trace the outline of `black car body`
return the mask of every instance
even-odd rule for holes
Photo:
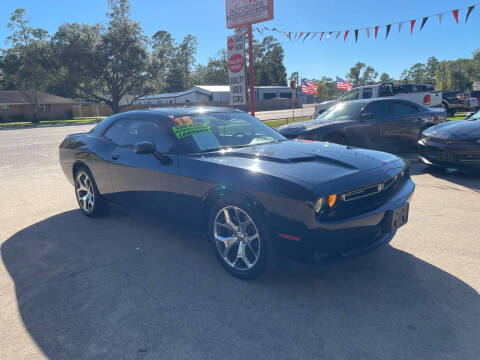
[[[347,102],[339,104],[323,113],[313,120],[289,124],[279,128],[279,132],[287,138],[294,138],[325,141],[342,144],[373,149],[395,151],[415,146],[418,139],[423,130],[431,126],[445,121],[447,115],[443,109],[428,108],[410,101],[395,99],[367,99]]]
[[[198,227],[210,225],[212,211],[219,204],[231,204],[230,210],[243,212],[254,220],[264,238],[269,238],[274,252],[303,261],[333,261],[360,254],[389,242],[398,228],[407,221],[409,199],[415,189],[407,167],[401,159],[391,154],[317,142],[288,140],[263,123],[243,112],[216,108],[181,108],[128,112],[107,118],[89,133],[69,135],[60,146],[60,162],[65,175],[76,186],[79,204],[84,212],[81,204],[97,195],[104,200],[137,209],[159,217],[172,216],[181,224]],[[186,136],[178,137],[178,128],[172,125],[183,122],[188,123]],[[197,130],[206,124],[210,127],[206,133],[189,135],[190,127],[195,126]],[[240,277],[256,277],[261,269],[250,276],[225,266],[227,270]],[[209,148],[214,136],[229,145]],[[90,198],[80,189],[91,186],[95,187]],[[79,168],[91,181],[77,180]],[[244,123],[256,129],[251,131],[244,127]],[[153,133],[159,129],[163,132],[160,136]],[[150,149],[153,141],[156,149]],[[127,130],[128,136],[121,134]]]
[[[418,142],[418,150],[419,158],[426,164],[445,167],[480,170],[480,111],[466,120],[461,120],[440,124],[430,128],[423,132],[423,136]]]

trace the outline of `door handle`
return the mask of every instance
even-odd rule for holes
[[[120,157],[119,156],[118,154],[114,154],[111,156],[112,160],[116,160]]]

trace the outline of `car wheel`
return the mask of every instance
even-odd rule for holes
[[[254,279],[261,275],[264,271],[273,269],[277,262],[277,256],[273,245],[270,239],[264,223],[259,215],[252,209],[246,210],[245,206],[235,203],[229,203],[222,201],[212,208],[209,218],[209,240],[213,250],[218,260],[221,264],[228,272],[237,277],[243,279]]]
[[[324,141],[331,143],[333,143],[343,145],[348,145],[348,142],[346,138],[343,134],[330,134],[324,138]]]
[[[78,205],[83,213],[88,216],[96,216],[102,214],[106,210],[106,206],[98,190],[95,182],[93,177],[90,172],[85,168],[81,167],[76,171],[75,176],[75,193]]]

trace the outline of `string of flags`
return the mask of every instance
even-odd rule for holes
[[[320,42],[324,39],[328,39],[332,37],[338,39],[342,33],[343,35],[343,40],[346,41],[352,29],[344,30],[318,31],[306,31],[300,32],[284,31],[280,29],[263,26],[254,27],[263,37],[264,31],[281,33],[290,41],[303,41],[316,39]],[[392,25],[396,25],[398,29],[398,33],[400,33],[404,24],[409,24],[410,35],[412,35],[418,19],[412,19],[383,25],[379,25],[354,29],[353,31],[356,43],[358,40],[360,31],[365,31],[366,38],[370,40],[371,30],[373,33],[374,39],[377,39],[379,33],[379,29],[385,28],[385,39],[387,39],[392,29]],[[433,17],[437,17],[441,25],[444,15],[451,14],[458,25],[459,23],[459,15],[465,11],[465,22],[466,24],[472,12],[480,3],[478,3],[464,8],[460,8],[441,13],[436,14],[423,17],[420,24],[419,31],[423,29],[428,20]]]

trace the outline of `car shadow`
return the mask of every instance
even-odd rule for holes
[[[47,357],[53,359],[124,359],[192,358],[225,359],[255,358],[268,359],[315,358],[342,359],[415,359],[478,358],[480,331],[480,298],[477,292],[458,278],[412,255],[389,246],[372,254],[336,266],[311,267],[289,262],[282,263],[276,272],[266,275],[255,281],[243,281],[233,278],[220,267],[203,236],[169,224],[153,224],[117,211],[98,219],[86,218],[77,209],[56,215],[22,230],[9,238],[1,247],[2,260],[14,282],[19,312],[30,335]]]
[[[448,169],[433,167],[427,167],[426,170],[429,174],[437,178],[445,180],[471,189],[475,191],[480,192],[480,172],[469,172],[452,169]]]

